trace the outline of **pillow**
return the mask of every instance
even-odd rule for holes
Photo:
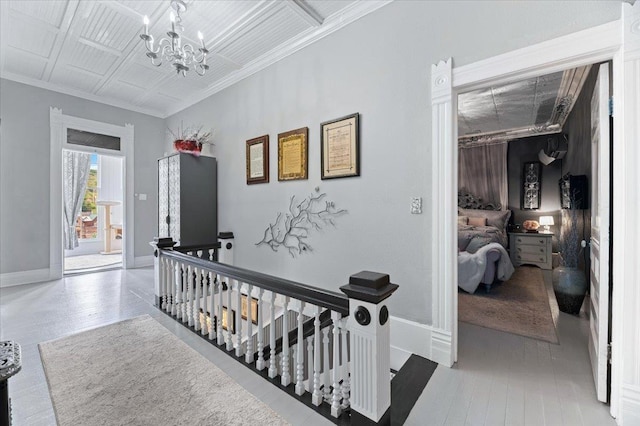
[[[466,249],[467,252],[473,254],[477,252],[478,250],[491,242],[491,238],[478,235],[475,235],[471,240],[467,246]]]
[[[487,224],[487,218],[481,217],[469,217],[468,220],[468,224],[471,226],[486,226]]]
[[[502,231],[504,231],[511,215],[511,210],[494,211],[490,210],[484,210],[468,209],[458,208],[458,216],[468,216],[469,218],[476,217],[482,217],[487,219],[487,225],[495,227]]]
[[[458,225],[467,225],[469,221],[469,217],[465,216],[458,216]]]
[[[458,245],[459,251],[465,251],[469,243],[473,237],[471,234],[467,233],[459,233],[458,236]]]

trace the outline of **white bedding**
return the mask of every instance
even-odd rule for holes
[[[514,268],[507,252],[502,245],[495,243],[489,243],[479,249],[476,253],[472,254],[465,251],[458,253],[458,286],[469,293],[474,293],[479,285],[485,272],[486,266],[486,252],[493,248],[501,251],[501,256],[498,262],[496,273],[496,278],[502,281],[509,279],[514,272]]]

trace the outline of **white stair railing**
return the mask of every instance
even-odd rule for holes
[[[315,406],[327,404],[333,417],[339,417],[347,411],[353,416],[363,416],[375,422],[383,421],[390,404],[390,374],[368,380],[375,389],[366,389],[356,384],[363,383],[363,374],[379,376],[378,372],[389,369],[389,357],[374,353],[364,354],[363,350],[389,351],[389,337],[388,311],[383,301],[398,287],[389,283],[387,275],[363,273],[352,276],[348,285],[341,288],[349,297],[343,295],[213,261],[216,247],[174,247],[169,238],[152,243],[155,248],[156,303],[159,308],[258,371],[268,368],[268,376],[301,397],[308,397]],[[225,249],[230,250],[232,246],[228,241],[218,255],[225,261]],[[359,405],[351,407],[351,401],[357,401]]]

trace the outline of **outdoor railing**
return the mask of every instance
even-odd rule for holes
[[[388,310],[383,302],[398,286],[389,283],[387,275],[364,272],[351,276],[350,284],[340,288],[349,296],[222,263],[231,260],[233,242],[227,237],[223,242],[200,246],[176,247],[171,239],[161,239],[153,243],[155,250],[156,305],[161,309],[219,347],[235,355],[257,371],[266,371],[266,376],[301,397],[310,397],[312,404],[318,407],[326,403],[333,417],[348,416],[363,416],[375,422],[383,421],[390,405],[389,340]],[[216,249],[221,262],[215,262]],[[379,371],[387,371],[379,377]]]

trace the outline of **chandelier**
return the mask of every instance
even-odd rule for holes
[[[178,74],[185,76],[192,65],[197,74],[203,76],[209,68],[206,62],[206,58],[209,51],[206,49],[202,33],[198,30],[198,35],[201,45],[197,50],[189,44],[185,43],[183,44],[180,32],[184,31],[182,24],[181,13],[187,12],[187,6],[183,0],[171,0],[170,5],[173,10],[170,14],[171,29],[166,33],[169,38],[162,38],[154,49],[154,37],[149,34],[149,19],[145,14],[144,19],[144,33],[140,34],[140,38],[144,41],[147,51],[146,56],[151,59],[151,63],[155,66],[160,66],[163,62],[163,60],[172,64]]]

